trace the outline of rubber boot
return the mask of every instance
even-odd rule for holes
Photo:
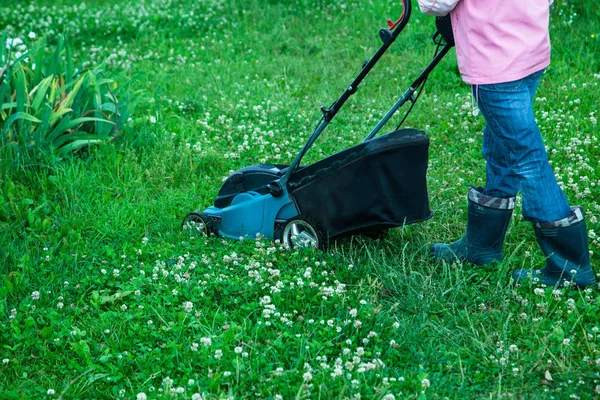
[[[515,197],[503,198],[489,196],[482,193],[482,188],[477,189],[471,188],[468,195],[468,217],[466,233],[462,238],[451,244],[433,244],[432,249],[434,258],[448,262],[468,262],[478,265],[483,265],[503,260],[502,248],[507,229],[515,206]]]
[[[596,285],[596,281],[590,261],[587,230],[582,208],[573,206],[571,216],[555,222],[545,223],[533,223],[537,241],[546,258],[545,266],[540,270],[520,269],[513,272],[513,277],[517,283],[527,278],[548,286],[562,287],[573,284],[580,288]]]

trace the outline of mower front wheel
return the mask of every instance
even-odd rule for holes
[[[325,246],[324,237],[324,233],[317,222],[310,218],[300,215],[299,215],[288,220],[283,226],[280,239],[284,246],[290,249],[312,247],[318,249],[323,250]]]
[[[183,220],[182,225],[182,229],[188,231],[193,235],[198,236],[210,236],[214,231],[214,222],[211,216],[199,211],[187,214]]]

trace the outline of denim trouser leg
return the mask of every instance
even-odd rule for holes
[[[567,199],[557,182],[547,157],[541,134],[535,121],[533,110],[533,100],[539,79],[544,71],[540,71],[520,80],[498,84],[480,85],[473,88],[480,109],[486,121],[482,152],[487,162],[486,171],[486,194],[498,197],[510,197],[521,191],[523,204],[522,211],[526,219],[539,222],[553,222],[569,216],[571,212]]]

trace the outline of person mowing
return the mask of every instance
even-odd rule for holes
[[[450,15],[456,48],[458,66],[464,81],[470,85],[479,109],[486,121],[483,138],[482,152],[486,162],[486,183],[484,188],[472,188],[468,193],[468,216],[466,232],[462,238],[450,244],[433,244],[432,251],[434,258],[448,262],[465,261],[480,265],[503,260],[502,248],[508,226],[515,206],[515,197],[519,191],[522,197],[522,212],[525,219],[532,222],[538,244],[546,257],[546,262],[541,270],[521,269],[513,271],[513,278],[517,283],[529,278],[549,286],[563,287],[567,282],[581,288],[597,285],[590,261],[587,230],[582,207],[571,207],[550,166],[542,138],[534,117],[533,102],[539,80],[550,63],[549,16],[550,0],[419,0],[419,8],[426,14],[438,16]]]

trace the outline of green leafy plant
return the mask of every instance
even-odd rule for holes
[[[113,140],[130,115],[135,105],[128,91],[129,81],[119,86],[118,80],[124,77],[110,78],[106,77],[100,68],[81,70],[74,67],[70,49],[63,37],[59,40],[53,52],[48,56],[47,44],[43,39],[31,51],[11,53],[10,39],[4,34],[1,41],[8,44],[0,47],[0,60],[2,67],[0,71],[0,143],[9,151],[16,161],[34,161],[46,156],[53,155],[59,158],[87,146]]]

